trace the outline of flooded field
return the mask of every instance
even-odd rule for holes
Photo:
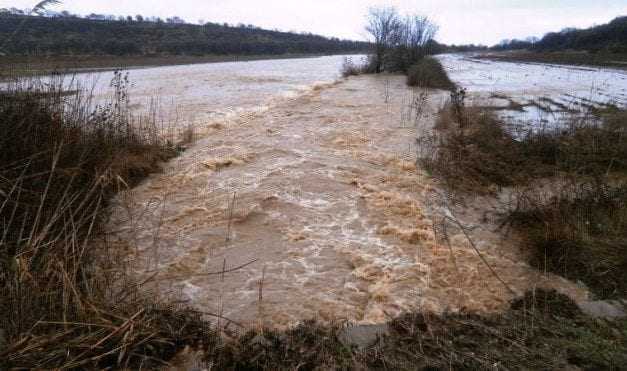
[[[573,114],[586,115],[592,108],[627,107],[627,71],[623,70],[527,63],[506,63],[473,58],[472,55],[449,55],[438,56],[453,81],[468,89],[470,100],[477,104],[494,108],[504,117],[511,119],[519,125],[539,127],[556,124]]]
[[[490,207],[448,208],[435,181],[415,166],[417,137],[430,128],[448,93],[407,89],[402,76],[362,76],[335,82],[342,58],[330,56],[317,65],[315,59],[245,63],[247,70],[224,65],[232,74],[221,78],[215,67],[168,67],[160,72],[188,70],[188,80],[163,75],[173,86],[159,82],[159,71],[143,70],[154,81],[142,81],[133,70],[135,87],[160,85],[164,96],[184,95],[185,102],[176,107],[182,117],[198,120],[199,139],[185,153],[165,166],[164,174],[153,175],[140,186],[121,195],[113,211],[110,238],[127,252],[129,266],[140,279],[151,277],[150,288],[165,296],[172,296],[203,311],[249,325],[289,326],[311,317],[325,321],[347,320],[358,323],[381,323],[405,311],[418,310],[437,312],[467,310],[484,313],[504,310],[509,300],[535,287],[552,287],[580,301],[587,297],[586,289],[563,279],[536,271],[525,263],[525,257],[511,236],[505,237],[481,217]],[[518,81],[518,90],[499,91],[467,70],[475,63],[464,60],[456,67],[447,62],[453,78],[474,93],[531,94],[531,88],[523,90],[515,72],[498,71],[513,68],[504,62],[492,66],[494,72]],[[453,226],[448,231],[450,244],[441,241],[438,220],[453,211],[470,235]],[[203,92],[222,83],[225,96],[211,99],[219,91]],[[230,103],[220,109],[218,101]],[[464,73],[475,77],[462,80]]]

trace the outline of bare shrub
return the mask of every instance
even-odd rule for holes
[[[366,30],[373,38],[375,51],[373,60],[374,62],[374,73],[382,73],[384,69],[384,63],[386,55],[389,49],[393,47],[394,40],[400,28],[400,18],[396,8],[390,7],[375,7],[370,9],[368,14]]]
[[[366,31],[370,34],[374,43],[374,55],[372,56],[373,72],[378,73],[385,71],[406,73],[411,66],[429,54],[432,43],[438,28],[428,17],[417,15],[408,15],[403,18],[395,7],[376,7],[370,9],[367,21]]]

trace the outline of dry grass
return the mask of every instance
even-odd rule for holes
[[[212,339],[199,315],[183,308],[173,308],[139,294],[140,283],[133,283],[126,276],[115,251],[102,239],[100,227],[107,217],[106,206],[117,190],[131,186],[150,173],[159,170],[159,162],[175,155],[174,147],[161,139],[154,121],[131,116],[126,89],[128,81],[121,73],[116,73],[112,83],[113,96],[109,102],[94,109],[90,98],[77,89],[69,95],[61,80],[46,85],[36,81],[20,81],[9,86],[0,99],[0,127],[4,134],[0,140],[0,288],[1,294],[0,309],[4,314],[0,323],[0,341],[7,346],[0,351],[0,368],[67,368],[72,369],[149,366],[160,364],[174,354],[179,347],[201,338],[206,342]]]
[[[468,370],[495,369],[519,370],[542,369],[566,369],[573,366],[589,369],[621,370],[626,361],[627,344],[622,340],[627,332],[627,321],[614,323],[596,321],[582,314],[571,300],[554,292],[534,291],[511,303],[511,308],[503,314],[484,317],[465,313],[436,316],[419,313],[408,314],[390,321],[388,333],[369,347],[362,349],[342,343],[340,335],[346,325],[338,324],[324,326],[312,321],[304,323],[288,331],[275,331],[267,329],[252,330],[219,348],[215,348],[204,356],[208,364],[219,370]]]
[[[533,261],[540,269],[555,272],[575,280],[582,280],[600,298],[627,298],[627,215],[624,211],[627,200],[626,184],[627,174],[627,117],[624,111],[613,109],[599,111],[582,119],[573,118],[568,126],[555,129],[543,129],[515,138],[493,112],[463,105],[460,95],[454,95],[451,103],[442,111],[435,132],[424,140],[422,164],[456,194],[464,193],[497,194],[503,190],[514,197],[512,204],[505,207],[504,225],[513,226],[525,239]]]
[[[538,192],[526,192],[518,195],[517,206],[505,217],[508,223],[525,236],[530,250],[533,254],[531,263],[540,268],[544,268],[575,281],[579,280],[584,282],[599,299],[625,298],[627,294],[627,185],[611,186],[604,184],[587,183],[576,186],[562,187],[557,194],[548,196]]]

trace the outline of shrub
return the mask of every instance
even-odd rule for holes
[[[411,67],[407,74],[407,85],[438,89],[451,90],[455,89],[455,84],[450,79],[442,64],[436,59],[432,57],[425,57]]]
[[[455,106],[449,105],[440,112],[440,116],[436,124],[436,130],[433,136],[423,138],[424,144],[420,161],[425,168],[444,181],[448,188],[463,191],[471,191],[479,193],[484,193],[493,190],[494,186],[500,187],[523,183],[526,177],[525,173],[538,170],[534,165],[524,160],[521,156],[521,149],[519,145],[503,128],[503,124],[493,112],[473,107],[463,108],[461,113],[456,112]],[[526,172],[521,172],[521,168],[528,168]]]
[[[375,64],[373,60],[374,56],[370,56],[364,60],[363,60],[361,64],[356,64],[351,58],[347,57],[344,58],[343,63],[341,70],[341,73],[343,77],[355,76],[367,73],[374,73]]]

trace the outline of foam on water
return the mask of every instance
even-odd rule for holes
[[[164,173],[151,176],[149,180],[120,198],[113,211],[111,239],[129,247],[129,264],[141,278],[155,273],[160,293],[182,297],[205,312],[219,313],[239,322],[283,327],[311,318],[327,321],[344,319],[361,323],[378,323],[409,310],[441,311],[467,309],[482,312],[501,311],[512,297],[489,272],[461,235],[451,235],[452,246],[443,246],[435,240],[429,200],[434,185],[415,168],[412,148],[418,130],[399,124],[399,114],[412,96],[400,76],[367,76],[312,89],[289,99],[275,97],[271,109],[227,120],[203,134],[195,145],[165,167]],[[500,274],[520,294],[533,285],[553,285],[576,296],[586,293],[570,283],[544,276],[527,266],[508,243],[499,240],[497,235],[486,230],[476,241]],[[431,124],[439,103],[447,94],[434,92],[427,107],[427,124]],[[387,104],[382,97],[386,85],[392,93]],[[223,275],[214,273],[242,266]],[[320,75],[309,68],[305,76]],[[277,74],[259,71],[264,78]],[[245,96],[243,105],[254,98]]]

